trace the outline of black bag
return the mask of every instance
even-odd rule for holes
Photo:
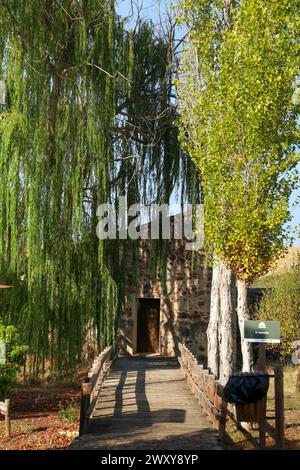
[[[230,377],[224,389],[224,397],[226,401],[230,403],[239,404],[254,403],[262,399],[267,393],[269,386],[269,378],[268,374],[261,374],[257,375],[253,374],[248,374],[246,375],[234,375]]]

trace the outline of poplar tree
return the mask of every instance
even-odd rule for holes
[[[178,86],[180,105],[181,138],[192,159],[201,172],[205,209],[205,243],[208,250],[236,275],[238,293],[237,310],[242,342],[243,370],[251,369],[251,356],[249,347],[243,340],[243,323],[249,316],[247,305],[247,286],[258,277],[265,273],[280,255],[288,238],[286,224],[290,219],[289,198],[298,181],[295,168],[300,159],[296,147],[299,142],[299,130],[297,121],[299,110],[298,90],[299,62],[299,1],[264,0],[230,1],[187,0],[180,3],[181,19],[189,27],[189,40],[185,49]]]

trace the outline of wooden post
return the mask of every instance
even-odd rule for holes
[[[259,448],[263,450],[266,446],[266,431],[265,420],[264,420],[259,423]]]
[[[259,343],[259,354],[257,370],[261,372],[265,372],[266,370],[266,348],[265,343]],[[266,432],[265,419],[259,423],[259,448],[261,449],[265,449],[266,445]]]
[[[85,433],[88,425],[89,416],[87,415],[87,411],[90,404],[91,392],[91,388],[88,379],[86,379],[86,380],[83,384],[82,382],[81,391],[80,412],[80,419],[79,434],[80,436]]]
[[[224,398],[225,397],[222,397],[221,410],[219,428],[219,437],[222,441],[224,439],[226,431],[226,425],[227,413],[227,409],[228,405]]]
[[[299,392],[300,392],[300,364],[298,367],[297,379],[296,384],[296,391]],[[300,356],[300,353],[299,354]]]
[[[265,372],[266,368],[266,348],[265,343],[259,343],[259,350],[258,367],[258,371],[260,371]]]
[[[11,400],[7,399],[5,401],[6,408],[5,415],[5,433],[6,437],[10,437],[11,435],[11,428],[10,411],[10,401]]]
[[[282,364],[278,363],[274,365],[275,395],[275,441],[276,449],[281,450],[284,448],[284,398],[283,375],[283,369]]]

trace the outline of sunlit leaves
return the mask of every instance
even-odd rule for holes
[[[291,347],[292,341],[299,340],[300,324],[300,260],[299,256],[297,262],[293,265],[289,271],[277,275],[270,279],[269,283],[259,307],[257,314],[260,319],[269,320],[279,320],[281,332],[281,343],[277,345],[273,345],[272,349],[279,351],[283,358],[289,358],[293,351]]]
[[[267,270],[280,253],[288,238],[284,225],[289,220],[288,199],[298,180],[293,173],[299,159],[294,146],[299,143],[297,87],[296,79],[299,73],[299,34],[300,26],[298,1],[284,2],[277,0],[211,2],[190,0],[181,2],[179,7],[181,19],[191,30],[183,57],[180,76],[177,84],[181,114],[180,123],[182,140],[192,159],[201,171],[205,201],[205,224],[207,249],[214,252],[243,280],[250,282]]]

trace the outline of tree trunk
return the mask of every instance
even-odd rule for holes
[[[220,288],[220,311],[219,334],[219,354],[220,358],[219,363],[219,380],[223,386],[225,385],[230,375],[232,374],[234,366],[234,343],[235,321],[234,317],[235,311],[235,306],[232,298],[234,279],[232,272],[222,265],[222,270]]]
[[[247,297],[247,285],[244,281],[237,279],[237,311],[241,340],[241,347],[243,362],[243,366],[242,368],[243,372],[250,372],[252,369],[252,362],[253,364],[252,355],[252,351],[251,344],[244,341],[244,321],[249,319],[249,315]]]
[[[207,330],[207,363],[208,367],[213,374],[217,377],[219,376],[219,356],[218,333],[218,327],[220,315],[220,293],[221,271],[221,265],[217,264],[213,269],[212,282],[211,292],[210,315],[209,322]]]

